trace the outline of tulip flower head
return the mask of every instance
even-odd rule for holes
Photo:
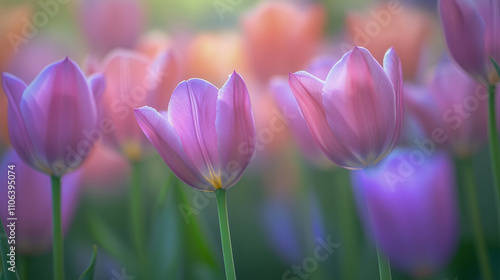
[[[456,200],[453,164],[444,152],[438,152],[426,158],[424,163],[413,161],[414,148],[397,149],[377,166],[352,173],[352,177],[358,205],[365,226],[378,245],[385,253],[393,265],[417,277],[428,276],[435,273],[447,264],[456,248],[458,239],[458,217]]]
[[[400,60],[393,48],[389,49],[384,58],[384,69],[365,48],[357,47],[344,55],[340,61],[335,64],[324,81],[304,71],[297,72],[289,75],[289,85],[300,107],[301,111],[316,142],[328,158],[338,165],[350,169],[361,169],[375,164],[391,152],[399,139],[403,116],[402,73]]]
[[[30,85],[27,85],[17,77],[4,73],[2,77],[2,85],[8,99],[8,126],[11,143],[18,154],[27,164],[36,169],[50,175],[60,176],[79,167],[92,150],[94,142],[86,138],[86,134],[98,128],[98,113],[97,104],[101,97],[104,87],[104,80],[102,76],[97,74],[87,78],[73,61],[67,58],[50,65],[43,70]]]
[[[255,148],[255,129],[254,120],[247,88],[241,76],[234,72],[220,90],[210,83],[201,79],[191,79],[180,83],[172,94],[167,112],[161,112],[146,106],[135,110],[136,119],[143,131],[156,148],[163,159],[175,174],[179,178],[187,184],[195,188],[208,191],[214,191],[218,189],[229,189],[241,176],[251,159]]]
[[[488,115],[487,90],[485,86],[472,78],[453,62],[447,60],[441,62],[434,71],[432,79],[427,87],[416,91],[406,90],[405,95],[408,105],[407,109],[421,126],[426,137],[439,144],[441,148],[448,148],[460,156],[464,157],[473,155],[478,150],[483,147],[487,140]],[[443,137],[437,137],[437,131],[442,131]]]
[[[499,77],[496,73],[490,60],[490,57],[499,63],[500,59],[500,3],[496,0],[480,0],[476,1],[458,0],[439,0],[439,10],[448,48],[453,58],[469,75],[483,83],[495,83],[499,81]]]
[[[175,86],[180,80],[177,59],[171,50],[160,52],[153,60],[140,52],[119,49],[112,52],[105,58],[102,66],[96,68],[101,69],[107,84],[104,96],[104,113],[113,122],[114,130],[111,139],[130,160],[139,160],[143,153],[143,144],[148,141],[135,121],[133,112],[134,108],[150,105],[162,109],[167,108],[171,93]]]

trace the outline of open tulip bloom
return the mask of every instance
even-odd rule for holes
[[[215,191],[219,213],[221,235],[227,279],[235,279],[235,275],[227,216],[226,196],[225,191],[237,182],[252,158],[255,146],[255,129],[254,120],[247,88],[241,76],[234,72],[220,90],[210,83],[201,79],[192,79],[181,82],[173,92],[166,112],[161,112],[146,106],[135,110],[136,119],[143,131],[158,151],[160,155],[176,176],[190,186],[205,191]]]
[[[356,47],[335,64],[324,81],[304,71],[300,71],[289,75],[289,85],[300,107],[302,113],[317,144],[329,159],[338,165],[350,169],[360,169],[374,165],[390,153],[399,139],[403,116],[402,73],[400,60],[393,48],[389,49],[384,58],[384,67],[383,69],[367,50],[361,47]]]
[[[67,58],[46,67],[29,86],[15,76],[3,73],[2,78],[2,85],[9,101],[8,110],[8,126],[11,143],[20,158],[28,165],[51,176],[52,186],[53,220],[54,279],[63,279],[63,246],[61,222],[61,176],[79,167],[91,151],[94,143],[85,138],[85,133],[96,129],[98,121],[98,111],[97,106],[104,88],[104,80],[101,75],[95,75],[88,79],[74,62]]]

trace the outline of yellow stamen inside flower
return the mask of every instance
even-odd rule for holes
[[[209,169],[210,173],[210,178],[205,177],[210,184],[216,188],[214,189],[220,189],[222,186],[220,175],[215,174],[215,173],[212,167],[210,165]]]

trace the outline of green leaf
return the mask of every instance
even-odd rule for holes
[[[93,211],[89,211],[87,217],[87,223],[90,231],[93,237],[97,242],[98,245],[113,257],[115,258],[123,264],[127,266],[132,266],[136,262],[129,256],[133,256],[132,252],[121,242],[119,235],[115,233],[111,227],[104,221],[100,217],[97,213]]]
[[[93,245],[93,251],[90,262],[89,266],[79,279],[80,280],[93,280],[94,276],[95,269],[95,265],[97,254],[97,246],[95,245]]]
[[[496,61],[491,57],[490,58],[491,62],[492,62],[498,76],[500,77],[500,67]]]
[[[15,272],[9,271],[8,268],[12,266],[8,263],[8,259],[7,254],[9,254],[10,250],[9,249],[8,240],[3,224],[3,222],[0,218],[0,253],[2,261],[0,266],[1,270],[0,279],[3,280],[12,280],[14,279],[19,280],[19,276],[17,270],[17,266],[16,264]]]

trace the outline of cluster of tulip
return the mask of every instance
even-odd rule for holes
[[[231,32],[193,36],[182,34],[168,38],[155,31],[142,36],[145,12],[135,0],[79,0],[77,4],[82,32],[90,48],[81,65],[69,58],[51,59],[53,48],[16,40],[10,35],[27,28],[5,24],[10,45],[1,55],[0,69],[19,74],[2,73],[1,81],[7,113],[0,115],[4,153],[1,167],[16,165],[15,198],[1,185],[1,217],[4,228],[11,212],[7,205],[16,199],[17,235],[14,247],[20,255],[44,254],[52,243],[53,279],[60,280],[65,276],[64,234],[69,230],[84,184],[102,196],[106,185],[130,185],[127,206],[131,213],[126,217],[134,249],[122,249],[108,232],[105,220],[92,214],[87,226],[96,236],[91,240],[127,267],[135,265],[134,273],[142,279],[219,279],[218,262],[206,240],[207,231],[198,219],[190,220],[201,211],[189,206],[180,182],[213,195],[217,204],[224,266],[226,279],[236,279],[229,225],[226,191],[238,182],[246,169],[265,189],[270,203],[264,205],[263,229],[276,253],[287,263],[302,262],[302,267],[294,266],[283,274],[281,279],[331,279],[330,271],[318,268],[335,250],[321,243],[329,255],[304,258],[303,249],[326,235],[324,227],[329,223],[320,192],[311,185],[333,184],[316,178],[332,173],[345,179],[338,182],[336,213],[342,250],[348,251],[341,262],[342,279],[360,279],[361,258],[356,223],[359,219],[377,254],[379,279],[391,279],[393,273],[419,277],[439,276],[456,254],[460,239],[459,193],[463,193],[476,253],[480,279],[492,280],[498,275],[498,249],[491,255],[490,241],[484,231],[473,162],[488,141],[493,187],[484,187],[494,198],[480,203],[495,209],[493,226],[500,220],[500,155],[495,94],[500,72],[500,1],[483,0],[472,3],[466,0],[438,0],[438,11],[451,59],[444,57],[425,79],[420,77],[425,44],[431,30],[430,13],[394,0],[371,12],[371,22],[354,13],[346,16],[346,53],[329,52],[329,56],[319,56],[327,15],[322,5],[281,2],[261,4],[242,18],[243,37]],[[147,225],[150,205],[144,202],[144,189],[166,180],[166,186],[155,190],[162,219],[172,219],[178,211],[190,226],[185,228],[186,242],[172,241],[176,234],[171,230],[158,237]],[[202,272],[180,272],[178,256],[193,250],[204,265]],[[7,239],[1,238],[1,279],[19,279],[18,272],[8,271]],[[147,162],[158,155],[166,162],[150,181],[145,175]],[[31,14],[29,7],[10,8],[11,22]],[[98,262],[95,253],[81,279],[93,279]],[[287,139],[294,138],[304,159],[295,157]],[[44,53],[33,65],[44,65],[40,73],[29,68],[36,53]],[[48,12],[62,9],[56,0],[45,4]],[[291,214],[297,199],[302,215]],[[1,170],[2,184],[13,181]],[[221,2],[213,2],[219,16]],[[20,47],[18,57],[8,51]],[[129,182],[119,181],[130,173]],[[31,271],[20,275],[30,279]],[[357,217],[351,202],[358,206]],[[30,65],[19,67],[25,59]]]

